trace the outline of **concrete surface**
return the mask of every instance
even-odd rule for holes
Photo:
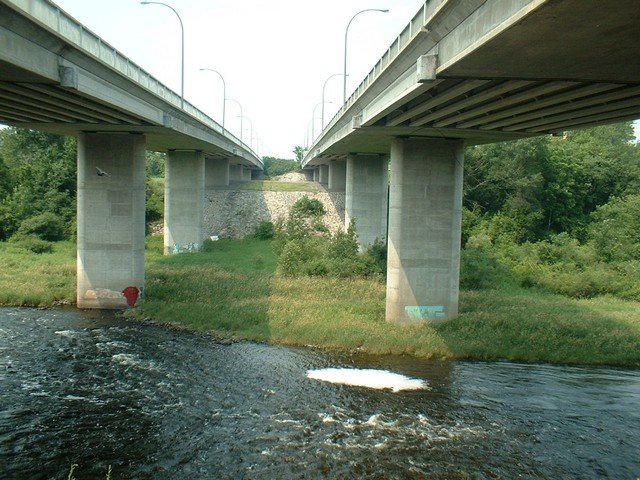
[[[165,176],[165,209],[164,232],[164,254],[167,255],[200,250],[204,238],[204,221],[203,217],[205,178],[205,166],[204,153],[200,151],[169,151],[166,159]]]
[[[78,144],[77,287],[77,307],[105,309],[127,307],[127,301],[123,293],[130,286],[140,291],[140,301],[144,298],[145,275],[145,141],[144,135],[88,133],[79,136]]]
[[[455,140],[395,139],[392,145],[391,156],[391,181],[390,185],[386,315],[387,321],[404,324],[426,321],[439,321],[455,317],[458,312],[463,166],[463,143]]]

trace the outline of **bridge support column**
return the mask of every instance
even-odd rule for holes
[[[313,181],[315,182],[319,182],[319,167],[314,167],[313,170]]]
[[[319,183],[326,185],[328,185],[328,177],[329,169],[328,165],[324,164],[319,166]]]
[[[238,164],[230,164],[229,169],[229,177],[231,181],[242,181],[243,177],[243,166]]]
[[[458,311],[463,165],[463,141],[432,139],[394,139],[391,148],[391,170],[386,310],[386,321],[407,324],[428,320],[445,320],[456,316]]]
[[[376,238],[386,242],[387,230],[388,167],[388,161],[386,157],[378,155],[349,155],[346,165],[345,218],[345,227],[347,229],[353,217],[356,222],[356,229],[361,250],[365,249],[374,242]]]
[[[143,299],[145,273],[145,136],[125,133],[86,133],[80,135],[78,140],[77,201],[77,307],[82,308],[111,309],[132,306]]]
[[[242,180],[245,181],[249,181],[251,180],[252,170],[251,168],[244,166],[243,165],[242,176]]]
[[[346,179],[346,161],[332,161],[328,166],[328,189],[331,191],[345,191]]]
[[[168,151],[165,172],[165,196],[164,251],[165,255],[187,251],[196,251],[200,249],[204,238],[204,223],[203,214],[204,202],[205,168],[204,154],[200,151]]]
[[[229,159],[221,159],[205,158],[205,184],[206,188],[210,188],[229,185]]]

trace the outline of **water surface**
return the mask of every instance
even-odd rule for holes
[[[578,479],[605,478],[634,480],[640,476],[640,372],[630,370],[496,363],[418,361],[414,358],[333,355],[311,350],[242,343],[222,346],[206,336],[124,321],[100,312],[86,313],[68,310],[0,309],[0,479],[66,479],[70,464],[77,462],[76,479],[104,478],[109,464],[113,469],[112,478],[195,479],[295,479],[299,478],[442,479]],[[333,384],[307,378],[307,370],[339,367],[387,370],[427,382],[428,389],[396,392]]]

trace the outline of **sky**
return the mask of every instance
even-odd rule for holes
[[[389,13],[369,12],[360,14],[350,25],[348,39],[348,69],[347,96],[355,89],[422,5],[424,0],[163,0],[179,13],[185,29],[185,99],[221,124],[223,90],[220,78],[214,72],[200,72],[200,68],[216,69],[226,81],[226,96],[240,102],[245,117],[243,139],[248,145],[251,127],[254,133],[252,145],[260,154],[282,158],[293,158],[293,147],[305,144],[313,123],[316,134],[320,134],[322,87],[329,76],[342,73],[345,29],[353,14],[365,9],[389,9]],[[142,5],[137,0],[53,0],[66,12],[174,91],[180,93],[180,29],[178,19],[169,8],[159,5]],[[335,76],[326,83],[325,125],[342,104],[342,76]],[[240,137],[240,110],[235,102],[227,102],[225,127]],[[317,115],[312,123],[314,108]]]

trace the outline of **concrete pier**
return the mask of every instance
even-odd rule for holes
[[[328,189],[331,191],[345,191],[346,181],[346,161],[332,161],[328,166]]]
[[[245,181],[250,181],[252,177],[252,169],[248,167],[244,166],[242,168],[242,180]]]
[[[319,182],[319,167],[314,167],[313,170],[313,181],[315,182]]]
[[[318,178],[319,183],[323,184],[324,185],[328,185],[328,175],[329,169],[328,165],[323,164],[319,166],[319,180]]]
[[[203,151],[168,151],[165,172],[165,207],[164,236],[164,255],[199,250],[204,239],[204,221],[203,217],[205,176],[205,164]]]
[[[345,228],[348,227],[352,218],[356,219],[356,230],[360,247],[362,251],[375,242],[376,238],[386,242],[387,231],[388,166],[388,160],[385,156],[375,155],[349,155],[346,164],[345,218]]]
[[[229,159],[223,159],[205,158],[205,188],[211,188],[229,185]]]
[[[110,309],[131,306],[143,300],[145,273],[145,136],[126,133],[81,133],[78,138],[77,203],[77,307],[82,308]]]
[[[462,196],[463,162],[463,142],[459,140],[431,139],[396,139],[392,141],[391,156],[391,170],[386,310],[386,321],[407,324],[428,320],[432,321],[445,320],[456,316],[458,312]]]
[[[242,181],[243,179],[243,166],[238,164],[230,164],[229,167],[229,177],[231,181]]]

